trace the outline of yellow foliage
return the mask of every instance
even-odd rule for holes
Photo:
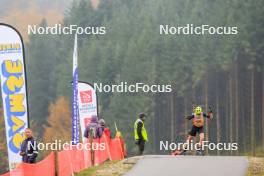
[[[116,135],[114,135],[118,138],[122,137],[122,133],[120,131],[116,131]]]
[[[43,138],[44,142],[52,142],[56,140],[66,141],[70,141],[71,139],[71,113],[70,109],[69,100],[65,97],[61,96],[63,97],[59,97],[56,101],[51,103],[49,107],[49,116],[47,120],[49,124],[49,126],[44,126],[44,133]]]
[[[44,17],[47,20],[48,24],[52,26],[62,20],[63,15],[61,12],[54,8],[42,8],[35,3],[34,1],[30,1],[29,3],[28,1],[28,7],[23,9],[19,5],[12,8],[6,16],[1,19],[1,22],[6,22],[4,23],[10,24],[17,28],[21,33],[25,41],[28,41],[28,26],[29,24],[34,25],[38,25]]]

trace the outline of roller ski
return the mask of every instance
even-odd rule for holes
[[[196,152],[196,156],[204,156],[204,154],[203,150],[199,149],[197,149]]]
[[[171,153],[171,155],[176,156],[183,155],[187,155],[187,150],[175,150],[175,151]]]

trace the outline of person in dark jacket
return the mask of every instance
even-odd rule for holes
[[[101,128],[100,130],[99,127],[97,116],[93,115],[91,118],[91,120],[89,124],[85,129],[84,133],[84,137],[88,139],[90,138],[94,139],[99,138],[102,134]]]
[[[100,138],[104,133],[106,136],[107,137],[110,139],[111,137],[111,132],[109,128],[108,126],[107,128],[107,126],[104,119],[100,119],[99,122],[99,129],[100,127],[99,131],[101,132]]]
[[[94,140],[100,137],[102,132],[100,132],[98,121],[98,120],[97,116],[93,115],[91,118],[91,120],[89,124],[85,129],[84,133],[84,137],[87,139],[86,142],[90,143],[91,146],[93,146]],[[95,163],[95,150],[94,152],[93,147],[91,147],[90,154],[91,164],[94,165]]]
[[[147,132],[145,128],[145,125],[144,124],[146,115],[144,113],[140,113],[139,116],[139,118],[135,121],[134,126],[134,137],[136,142],[135,143],[138,147],[138,155],[142,155],[144,150],[145,142],[149,141],[148,140],[148,137]]]
[[[36,159],[38,155],[38,148],[36,140],[33,137],[32,132],[30,128],[26,128],[25,130],[25,134],[26,138],[22,143],[21,145],[20,154],[22,157],[22,161],[25,163],[36,163]]]

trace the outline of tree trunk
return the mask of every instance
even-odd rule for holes
[[[156,140],[157,138],[156,133],[157,135],[156,131],[157,129],[157,125],[156,125],[158,117],[157,119],[157,114],[158,116],[156,108],[157,107],[156,102],[157,97],[156,97],[157,95],[154,96],[153,107],[154,111],[153,116],[153,120],[152,124],[153,124],[152,126],[153,130],[151,131],[153,131],[152,135],[153,145],[154,143],[154,148],[153,148],[155,152],[157,152],[157,148],[155,147],[159,144],[157,144],[157,140]]]
[[[251,72],[251,91],[250,89],[251,95],[251,108],[250,112],[251,112],[250,116],[250,120],[251,134],[251,148],[253,156],[255,156],[255,116],[254,105],[255,107],[254,91],[255,87],[254,86],[254,67]]]
[[[162,115],[161,110],[163,109],[160,109],[161,104],[160,103],[161,96],[160,94],[156,94],[155,97],[155,113],[156,111],[155,116],[155,143],[156,143],[155,147],[155,151],[158,153],[160,153],[159,145],[159,141],[161,137],[162,125],[160,122],[160,119],[165,117],[163,116],[162,118],[161,113]]]
[[[172,92],[170,98],[170,108],[171,122],[170,121],[171,125],[171,142],[174,142],[175,138],[175,130],[174,121],[175,123],[174,118],[174,92]]]
[[[217,137],[217,143],[220,143],[221,141],[221,132],[220,119],[220,115],[219,100],[219,94],[218,89],[219,91],[218,86],[218,81],[216,81],[216,111],[217,115],[215,115],[216,121]],[[218,149],[217,151],[217,155],[220,155],[220,151]]]
[[[229,82],[229,134],[230,132],[229,137],[230,144],[231,143],[233,143],[233,101],[231,100],[233,100],[232,96],[233,98],[232,84],[233,80],[232,79],[232,75],[230,75]],[[231,149],[230,152],[232,156],[233,154],[232,150]]]
[[[238,75],[238,64],[239,63],[235,62],[235,142],[238,143],[239,141],[239,114],[240,116],[239,111],[239,85],[238,78],[239,80]],[[238,154],[238,150],[234,153]]]
[[[187,117],[188,115],[188,104],[187,101],[188,103],[188,98],[186,97],[184,97],[184,117]],[[184,119],[184,134],[186,134],[187,136],[188,132],[188,121]]]
[[[205,92],[204,91],[205,98],[205,107],[207,108],[208,106],[208,76],[206,76],[205,81],[205,86],[204,84],[205,88],[204,90]],[[205,141],[209,141],[209,132],[208,119],[206,119],[205,122]],[[206,148],[206,154],[208,154],[208,148]],[[207,109],[205,109],[206,113],[207,111]]]
[[[227,81],[226,87],[226,91],[225,104],[227,104],[223,107],[225,107],[225,138],[226,142],[230,142],[230,137],[229,139],[230,131],[229,125],[230,123],[229,104],[230,104],[229,97],[229,90],[230,92],[229,87],[230,81],[228,79],[230,78],[226,78],[226,83]]]
[[[264,68],[263,66],[262,75],[262,142],[263,152],[264,150]]]

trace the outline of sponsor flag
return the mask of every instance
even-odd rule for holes
[[[24,48],[22,38],[18,31],[12,27],[8,25],[4,24],[0,24],[0,63],[1,85],[2,98],[5,123],[6,136],[8,152],[9,166],[10,170],[14,169],[18,163],[22,163],[22,159],[19,154],[20,150],[20,146],[24,138],[23,131],[29,126],[28,117],[28,111],[26,85],[26,79],[24,55]]]
[[[84,137],[83,137],[85,129],[85,127],[89,125],[92,116],[95,115],[97,116],[98,115],[97,98],[95,90],[92,85],[88,84],[90,83],[79,82],[78,84],[78,88],[79,94],[78,92],[79,108],[80,126],[81,126],[82,138],[84,142]]]
[[[73,58],[73,79],[72,96],[72,140],[73,144],[75,144],[79,143],[79,123],[78,106],[78,67],[77,56],[78,58],[77,49],[77,32],[75,35],[74,47]]]

